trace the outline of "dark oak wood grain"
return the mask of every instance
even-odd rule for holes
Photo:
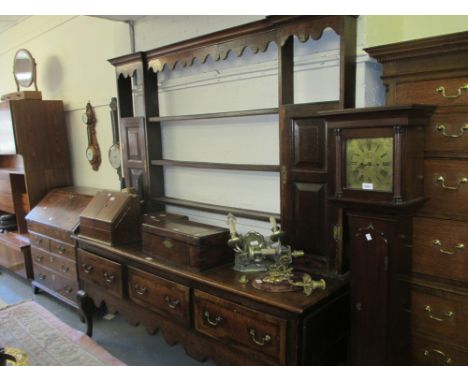
[[[468,32],[451,34],[385,45],[365,49],[368,53],[382,63],[383,74],[382,79],[387,88],[387,105],[397,105],[408,101],[435,104],[436,108],[430,124],[425,130],[424,191],[429,200],[418,213],[419,217],[414,222],[414,249],[408,278],[403,289],[412,289],[412,298],[406,301],[407,310],[400,322],[412,328],[405,347],[411,351],[401,362],[406,364],[427,365],[466,364],[468,347],[450,334],[457,322],[465,323],[468,313],[458,306],[456,318],[452,319],[437,315],[439,309],[451,309],[448,305],[455,303],[454,296],[457,295],[457,303],[464,304],[467,300],[468,282],[465,260],[465,249],[457,248],[464,240],[468,217],[466,209],[466,184],[461,181],[467,168],[465,123],[468,117],[468,93],[464,87],[468,82]],[[427,311],[420,311],[427,305],[434,309],[431,316],[443,319],[439,321],[430,318]]]

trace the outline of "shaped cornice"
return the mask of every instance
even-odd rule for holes
[[[341,37],[345,30],[345,19],[352,16],[272,16],[262,20],[194,38],[151,50],[146,53],[149,68],[156,72],[164,71],[165,66],[172,71],[177,64],[184,67],[192,65],[196,59],[203,64],[210,57],[216,61],[226,59],[231,51],[240,57],[248,47],[253,53],[264,52],[272,41],[281,47],[290,36],[296,36],[302,43],[311,38],[315,40],[320,38],[326,28],[331,28]]]

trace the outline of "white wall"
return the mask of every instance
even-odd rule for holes
[[[15,85],[11,73],[14,54],[20,48],[30,49],[38,64],[38,84],[44,99],[63,99],[65,106],[73,169],[73,178],[76,185],[112,189],[119,189],[118,177],[107,161],[107,151],[112,142],[109,106],[110,98],[116,95],[114,68],[106,60],[130,52],[129,30],[125,23],[84,16],[31,16],[0,35],[0,54],[0,94],[15,91]],[[190,68],[177,68],[173,71],[165,70],[159,77],[160,105],[161,115],[190,114],[221,111],[276,107],[278,103],[277,48],[273,42],[265,53],[253,54],[248,48],[241,58],[229,56],[226,61],[214,62],[211,58],[203,65],[197,62]],[[162,131],[164,144],[163,149],[165,159],[238,163],[279,164],[278,116],[263,116],[164,123]],[[167,196],[279,213],[279,174],[271,173],[167,168],[165,172]],[[338,99],[338,68],[339,42],[335,33],[329,29],[319,41],[295,42],[295,102],[312,102]],[[148,50],[182,40],[261,19],[264,16],[145,16],[135,22],[136,50]],[[383,104],[383,92],[379,79],[379,66],[368,59],[361,49],[367,18],[358,18],[358,31],[357,106]],[[87,134],[81,117],[88,99],[94,107],[98,121],[96,129],[103,162],[98,172],[92,170],[85,157]],[[171,211],[188,214],[193,220],[225,226],[225,216],[172,207]],[[255,229],[265,233],[269,231],[268,224],[239,218],[240,232]]]
[[[44,99],[63,99],[66,115],[66,121],[70,146],[73,180],[76,185],[112,189],[120,189],[117,175],[107,159],[107,152],[112,142],[109,104],[112,96],[116,96],[115,68],[106,61],[110,58],[129,53],[130,45],[128,27],[125,23],[84,16],[30,16],[0,35],[0,95],[16,91],[12,70],[14,55],[19,48],[29,49],[37,63],[38,86]],[[98,172],[93,171],[86,159],[85,152],[87,145],[86,125],[82,121],[81,117],[89,100],[95,109],[97,121],[96,129],[98,142],[101,150],[102,162]]]
[[[166,116],[278,107],[277,47],[273,42],[264,53],[253,54],[248,48],[240,58],[231,53],[226,60],[215,61],[210,57],[204,65],[197,61],[190,67],[185,68],[177,66],[173,71],[166,69],[158,75],[160,114]],[[277,115],[249,117],[170,122],[162,123],[163,151],[164,159],[195,161],[262,164],[279,164],[279,136]],[[230,171],[169,167],[164,170],[166,195],[171,197],[275,213],[280,213],[280,181],[278,173]],[[320,40],[302,43],[295,39],[295,74],[294,93],[296,103],[337,100],[339,96],[339,37],[331,30],[326,30]],[[253,20],[236,17],[176,16],[160,17],[146,17],[135,23],[137,49],[149,49],[235,25],[231,21],[248,22]],[[357,81],[358,85],[357,102],[359,106],[384,104],[383,89],[380,84],[378,65],[369,61],[366,55],[359,49]],[[225,216],[169,206],[170,211],[186,214],[193,220],[221,226],[227,225]],[[269,232],[269,224],[246,219],[239,219],[238,231],[243,232],[254,229],[265,234]],[[362,31],[363,23],[360,19],[358,28]]]

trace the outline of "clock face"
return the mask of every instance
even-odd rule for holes
[[[380,138],[351,138],[346,140],[346,188],[351,189],[388,192],[392,192],[393,188],[393,137],[382,137]]]
[[[95,156],[96,152],[95,147],[90,145],[90,146],[87,147],[86,152],[86,156],[88,160],[88,161],[92,163],[95,159]]]
[[[121,167],[121,162],[120,145],[118,144],[113,144],[109,149],[108,155],[111,166],[115,169],[117,169]]]

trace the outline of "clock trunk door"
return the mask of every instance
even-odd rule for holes
[[[390,288],[389,281],[388,263],[395,226],[395,221],[367,216],[348,213],[347,218],[349,237],[351,296],[351,355],[353,365],[385,365],[387,361],[388,309]]]

